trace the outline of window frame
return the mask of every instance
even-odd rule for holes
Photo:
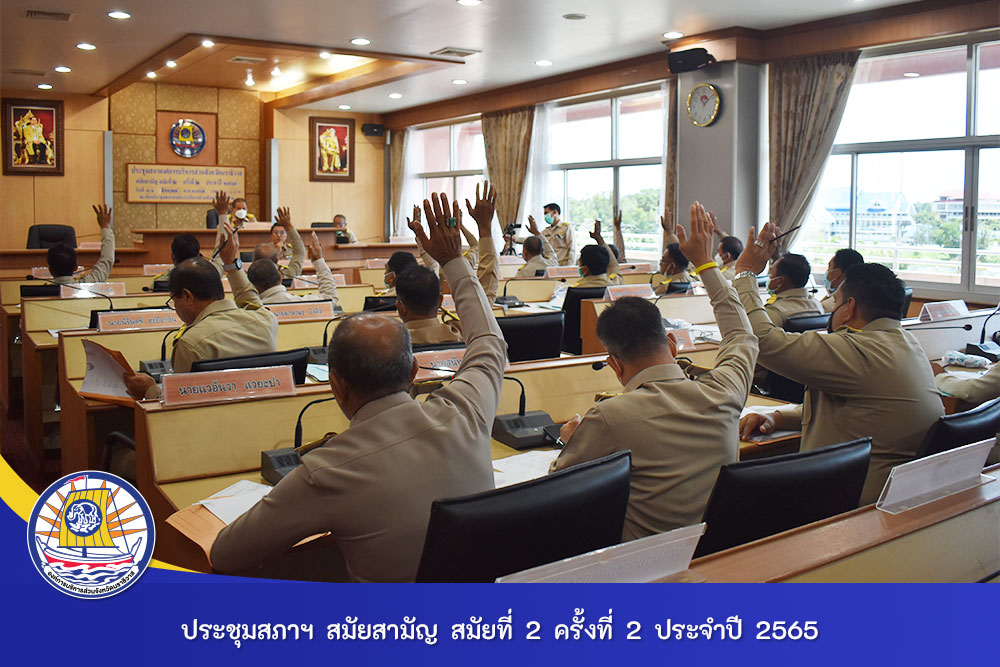
[[[428,181],[432,179],[450,179],[451,185],[450,191],[446,193],[450,199],[454,201],[458,177],[475,176],[483,177],[487,171],[485,167],[481,169],[466,169],[462,170],[452,169],[440,171],[419,172],[414,176],[423,183],[424,198],[429,198]],[[432,123],[414,128],[418,132],[443,127],[449,127],[449,166],[457,165],[457,126],[479,121],[481,130],[481,115],[477,115],[467,116],[436,123]]]

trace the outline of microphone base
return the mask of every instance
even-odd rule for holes
[[[323,346],[309,347],[309,356],[308,363],[313,364],[328,365],[328,348]]]
[[[275,485],[302,463],[299,454],[294,448],[283,448],[261,452],[261,476],[270,484]]]
[[[966,347],[965,353],[984,357],[993,362],[1000,360],[1000,345],[992,341],[988,341],[983,343],[968,343]]]
[[[521,450],[553,444],[546,436],[544,428],[554,423],[551,417],[543,411],[528,411],[522,416],[516,413],[501,415],[497,415],[494,421],[491,434],[494,439],[515,449]]]
[[[172,373],[173,371],[170,361],[157,359],[155,360],[140,361],[140,371],[152,377],[158,384],[162,375]]]
[[[526,304],[516,296],[500,296],[495,299],[495,305],[509,307],[522,307]]]

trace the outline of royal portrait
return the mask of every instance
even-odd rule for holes
[[[310,121],[310,181],[333,181],[354,182],[354,134],[355,124],[353,119],[337,118],[320,118],[312,117]]]
[[[64,175],[63,117],[63,106],[61,101],[32,100],[3,98],[3,130],[4,174]]]

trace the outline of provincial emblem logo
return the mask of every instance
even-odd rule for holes
[[[203,128],[197,123],[189,119],[180,119],[172,125],[169,135],[169,139],[172,150],[178,155],[185,158],[191,158],[196,156],[205,148],[206,138]]]
[[[41,575],[58,590],[77,598],[103,598],[119,593],[133,584],[148,566],[154,547],[154,521],[148,505],[136,489],[124,480],[112,474],[95,471],[69,474],[54,483],[43,492],[34,507],[28,522],[28,546],[33,563]]]

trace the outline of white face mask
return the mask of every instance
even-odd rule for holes
[[[234,213],[235,217],[241,220],[244,220],[247,216],[247,211],[244,209],[238,209],[234,211]]]
[[[722,258],[718,253],[716,253],[713,258],[717,265],[721,267],[724,266],[725,263]]]

